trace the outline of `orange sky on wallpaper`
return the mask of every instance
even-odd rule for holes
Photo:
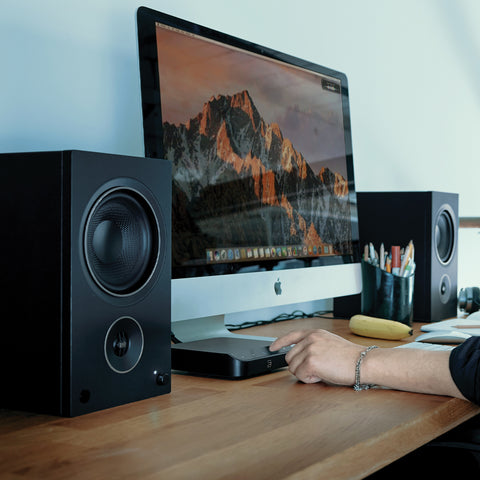
[[[157,26],[157,42],[162,110],[162,120],[177,124],[186,122],[200,112],[203,106],[212,96],[229,95],[248,90],[262,118],[268,123],[278,123],[284,136],[291,140],[295,148],[303,154],[314,170],[319,170],[317,162],[345,156],[341,95],[322,90],[320,75],[294,68],[250,54]],[[346,175],[344,164],[335,166],[334,170]]]

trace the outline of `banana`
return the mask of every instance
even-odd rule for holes
[[[407,325],[400,322],[379,318],[362,315],[355,315],[351,317],[349,324],[350,329],[353,333],[361,336],[392,340],[399,340],[412,335],[413,331],[410,326]]]

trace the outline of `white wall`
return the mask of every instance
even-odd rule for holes
[[[434,190],[460,192],[460,216],[480,216],[477,188],[480,178],[478,155],[480,151],[480,2],[473,0],[345,0],[337,3],[330,0],[276,1],[243,0],[239,2],[220,0],[145,0],[142,4],[344,72],[349,76],[356,183],[358,190]],[[142,0],[22,0],[3,0],[0,6],[0,152],[75,148],[121,154],[143,155],[143,145],[135,13]],[[474,260],[463,266],[480,283],[478,255],[473,251],[467,257]],[[472,242],[476,251],[480,242]]]

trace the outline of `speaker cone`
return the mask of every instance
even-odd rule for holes
[[[446,264],[451,260],[454,251],[455,239],[455,223],[452,216],[454,214],[448,210],[444,205],[438,213],[435,225],[435,245],[437,256],[441,263]]]
[[[130,295],[137,292],[148,282],[154,271],[159,257],[160,239],[158,223],[152,208],[144,196],[137,191],[129,188],[119,187],[104,193],[96,202],[92,208],[87,220],[85,231],[84,243],[86,262],[91,275],[97,284],[105,291],[116,296]]]

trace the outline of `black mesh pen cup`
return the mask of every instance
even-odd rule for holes
[[[405,324],[411,326],[413,319],[413,307],[414,273],[407,277],[398,276],[380,269],[380,268],[362,260],[362,281],[361,306],[363,314],[376,317],[397,321]]]

